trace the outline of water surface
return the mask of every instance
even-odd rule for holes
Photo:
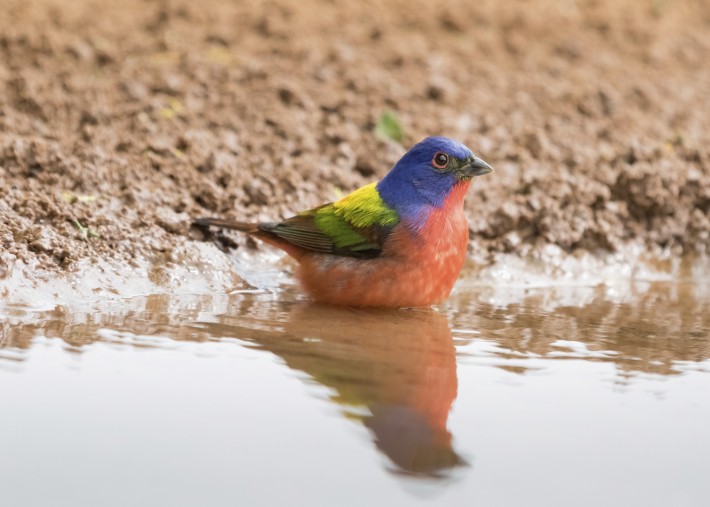
[[[212,296],[153,296],[57,307],[50,311],[33,311],[25,307],[4,307],[0,312],[0,486],[4,506],[375,505],[709,505],[710,492],[710,299],[706,283],[688,282],[624,284],[615,286],[499,289],[461,285],[448,303],[437,309],[385,311],[342,309],[310,304],[291,290]]]

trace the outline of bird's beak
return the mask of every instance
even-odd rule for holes
[[[493,169],[488,163],[481,159],[475,156],[471,156],[467,161],[464,167],[464,174],[469,177],[485,175],[493,171]]]

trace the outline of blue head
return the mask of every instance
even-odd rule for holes
[[[395,165],[390,171],[377,185],[378,192],[387,205],[396,210],[401,217],[422,225],[426,220],[429,210],[441,207],[456,185],[469,182],[473,177],[489,173],[493,169],[485,162],[476,156],[465,145],[445,137],[428,137],[411,148]]]

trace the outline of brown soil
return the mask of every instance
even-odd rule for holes
[[[62,272],[83,259],[110,259],[125,263],[168,256],[179,245],[202,239],[189,225],[191,217],[215,215],[252,219],[273,219],[329,200],[383,175],[409,145],[428,135],[447,135],[462,140],[498,170],[476,182],[467,203],[474,252],[485,255],[503,251],[524,254],[553,243],[568,251],[619,248],[625,241],[641,240],[651,247],[706,250],[710,224],[710,2],[633,0],[433,2],[330,2],[272,0],[252,2],[122,1],[4,0],[0,20],[0,280],[19,262]],[[372,130],[383,111],[394,111],[405,130],[404,142],[379,140]]]

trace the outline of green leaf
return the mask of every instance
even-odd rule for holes
[[[101,236],[97,232],[90,228],[82,226],[76,219],[72,219],[73,224],[78,230],[80,234],[81,239],[86,240],[93,238],[97,238]]]
[[[393,140],[400,143],[404,140],[404,131],[402,126],[394,112],[388,111],[384,111],[380,116],[376,123],[374,132],[376,136],[382,139],[386,139]]]

